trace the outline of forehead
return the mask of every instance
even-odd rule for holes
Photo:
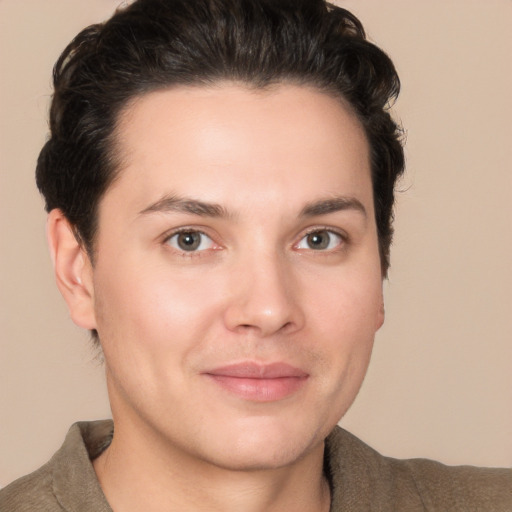
[[[262,203],[282,198],[283,189],[289,191],[289,201],[307,202],[312,194],[327,196],[345,194],[360,195],[362,200],[371,202],[371,185],[368,146],[363,128],[355,116],[340,99],[309,87],[285,84],[264,90],[256,90],[234,84],[221,84],[214,87],[179,87],[147,94],[132,101],[122,113],[116,130],[117,150],[121,165],[118,178],[112,187],[118,196],[134,203],[132,208],[143,208],[147,202],[169,193],[199,196],[205,200],[256,205],[258,193]],[[233,197],[233,186],[238,190],[237,197]]]

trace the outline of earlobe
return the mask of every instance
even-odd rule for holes
[[[86,252],[76,238],[70,223],[59,209],[54,209],[49,213],[47,223],[47,237],[55,274],[56,281],[58,288],[66,302],[72,319],[79,326],[90,330],[96,328],[94,309],[94,292],[92,276],[92,266]]]

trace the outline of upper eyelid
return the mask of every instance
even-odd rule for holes
[[[213,239],[213,235],[209,233],[207,228],[203,227],[185,226],[174,228],[170,229],[161,235],[162,242],[164,242],[168,240],[177,234],[190,232],[193,233],[199,233]]]
[[[191,232],[196,232],[208,237],[218,245],[223,245],[217,241],[219,237],[212,233],[210,229],[206,226],[195,226],[190,225],[186,226],[182,226],[170,229],[163,234],[159,239],[164,243],[177,234]],[[297,245],[303,238],[315,232],[324,231],[331,232],[341,237],[344,243],[350,241],[350,237],[346,231],[337,227],[325,225],[315,225],[301,230],[294,238],[295,241],[290,245],[294,246]]]
[[[299,235],[299,240],[310,234],[317,232],[324,231],[331,232],[341,237],[345,241],[349,241],[349,236],[347,232],[343,229],[330,226],[315,226],[302,231]]]
[[[329,226],[315,226],[302,232],[291,247],[295,250],[300,251],[313,251],[317,254],[332,254],[337,253],[347,248],[351,241],[346,231],[340,228],[336,228]],[[335,248],[323,250],[314,250],[310,248],[303,248],[299,247],[305,238],[310,235],[317,232],[323,232],[325,231],[333,234],[341,239]]]
[[[203,256],[210,251],[216,251],[219,249],[219,245],[212,236],[200,229],[188,228],[178,228],[168,232],[161,240],[162,246],[165,246],[174,253],[183,257],[192,258],[197,258]],[[187,251],[173,246],[169,243],[171,239],[183,233],[198,233],[208,238],[213,243],[214,247],[209,247],[204,249]]]

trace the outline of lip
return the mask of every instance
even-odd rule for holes
[[[203,373],[215,383],[225,390],[246,400],[258,402],[271,402],[281,400],[292,395],[301,389],[309,377],[308,373],[287,363],[279,362],[268,364],[260,364],[253,362],[244,362],[216,368]]]

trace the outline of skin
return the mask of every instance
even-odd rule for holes
[[[131,103],[120,117],[117,135],[123,165],[118,178],[101,199],[94,268],[58,209],[49,213],[48,234],[58,282],[74,321],[81,327],[98,330],[105,359],[107,382],[116,431],[112,444],[93,464],[109,502],[116,511],[147,510],[207,510],[329,510],[329,490],[322,472],[324,440],[354,400],[366,372],[375,333],[383,323],[382,280],[375,223],[367,141],[360,124],[340,100],[311,88],[284,84],[259,92],[238,84],[223,83],[213,87],[182,87],[148,94]],[[277,362],[291,365],[304,375],[282,394],[276,393],[272,383],[231,389],[212,376],[216,368],[250,362],[262,366]]]

